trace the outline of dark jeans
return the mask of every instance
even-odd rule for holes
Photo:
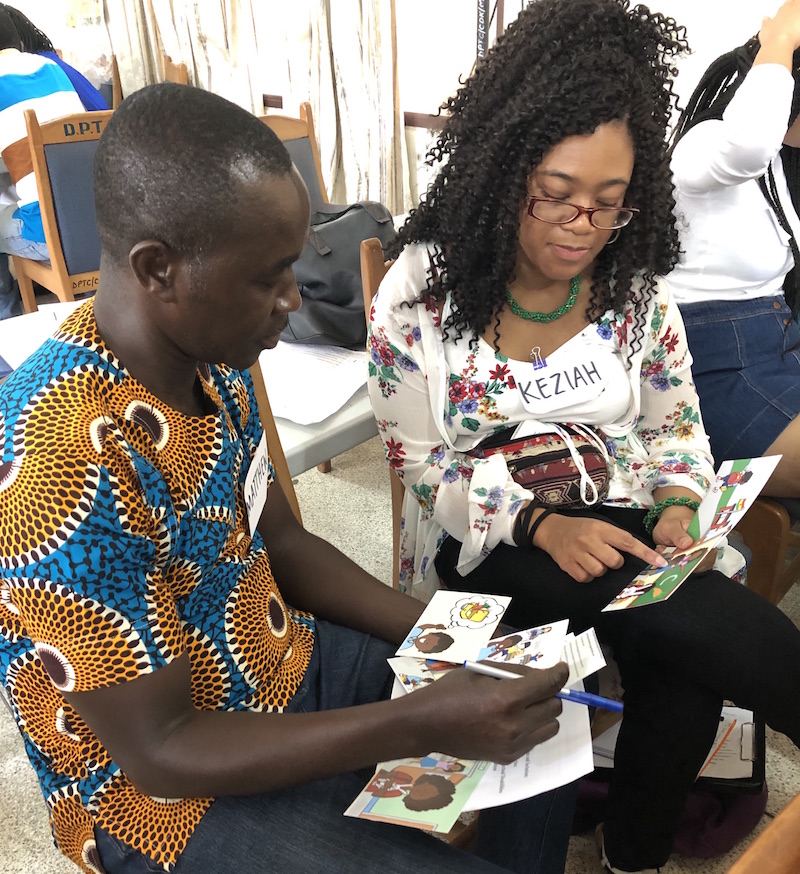
[[[387,874],[450,874],[509,871],[533,874],[561,874],[564,868],[577,790],[577,783],[529,800],[480,813],[475,855],[466,853],[416,829],[344,817],[343,812],[367,783],[371,773],[347,773],[314,783],[262,795],[221,797],[215,800],[193,833],[186,849],[173,869],[173,874],[237,874],[248,872],[351,874],[378,870]],[[319,621],[316,646],[308,672],[289,709],[296,712],[326,710],[369,702],[389,697],[393,676],[385,660],[397,649],[379,639]],[[146,874],[163,870],[151,861],[96,827],[97,848],[107,874]]]
[[[671,851],[678,821],[692,785],[714,739],[722,700],[729,699],[762,715],[768,724],[800,744],[800,632],[783,613],[759,596],[715,571],[692,576],[665,602],[618,612],[599,612],[645,566],[639,559],[628,557],[623,567],[585,584],[574,581],[543,551],[526,552],[513,546],[500,545],[472,572],[463,578],[454,570],[461,544],[448,537],[437,556],[436,569],[448,588],[513,596],[503,620],[522,628],[569,617],[573,632],[594,626],[601,641],[611,646],[624,686],[624,718],[617,745],[605,827],[606,849],[613,866],[631,870],[664,865]],[[646,539],[641,528],[642,511],[601,508],[602,517]]]
[[[692,373],[700,400],[704,425],[710,439],[715,459],[735,459],[761,456],[800,412],[800,327],[794,320],[783,296],[746,301],[714,301],[684,305],[680,307],[693,360]]]

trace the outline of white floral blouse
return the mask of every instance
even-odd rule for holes
[[[467,453],[494,432],[533,418],[520,390],[532,373],[533,364],[509,360],[483,341],[470,345],[471,336],[444,339],[435,301],[415,302],[425,288],[430,259],[425,245],[408,246],[387,274],[374,301],[369,320],[369,393],[389,464],[405,483],[400,576],[401,588],[427,601],[439,585],[432,562],[447,533],[463,542],[458,567],[463,574],[476,566],[499,542],[512,543],[513,523],[523,501],[533,497],[513,480],[500,453],[483,460]],[[611,487],[605,503],[636,508],[653,506],[652,490],[661,486],[680,486],[703,496],[713,476],[713,464],[690,370],[691,360],[679,311],[662,281],[648,307],[645,334],[638,349],[631,351],[632,307],[592,324],[549,357],[580,353],[578,346],[609,354],[612,366],[605,367],[606,384],[593,397],[562,406],[550,402],[546,414],[535,416],[537,422],[578,422],[602,427],[612,461]],[[447,300],[443,319],[452,303]]]

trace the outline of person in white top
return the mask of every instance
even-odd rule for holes
[[[692,548],[687,528],[714,472],[698,406],[680,313],[659,274],[673,268],[679,253],[666,140],[672,100],[672,57],[687,47],[676,22],[623,0],[538,0],[526,7],[453,98],[432,157],[445,162],[425,198],[404,224],[390,256],[396,258],[379,289],[369,318],[369,392],[389,463],[404,482],[401,584],[423,599],[442,583],[452,590],[512,596],[506,621],[522,629],[568,618],[575,633],[592,626],[614,653],[624,688],[624,710],[605,820],[598,836],[606,872],[654,871],[667,862],[689,792],[715,737],[723,698],[751,707],[800,746],[800,632],[776,607],[715,569],[694,576],[660,604],[617,612],[601,612],[649,563],[663,564],[660,547]],[[566,437],[576,448],[592,430],[610,454],[608,493],[575,470],[575,505],[567,509],[550,488],[535,492],[517,482],[513,456],[486,455],[486,441],[519,427]],[[679,731],[663,737],[676,712],[688,714]]]
[[[667,280],[680,307],[694,361],[693,372],[715,459],[784,455],[764,493],[787,498],[800,497],[800,330],[796,322],[800,300],[800,217],[800,87],[800,0],[787,0],[772,18],[765,18],[758,37],[717,59],[707,70],[677,123],[673,139],[671,163],[676,189],[676,211],[683,255]]]

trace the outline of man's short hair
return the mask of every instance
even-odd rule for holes
[[[100,138],[94,163],[94,188],[97,222],[103,253],[119,264],[125,262],[132,247],[144,239],[156,239],[190,258],[233,237],[241,222],[247,218],[236,198],[240,183],[268,173],[284,176],[293,167],[288,152],[275,134],[258,118],[226,99],[195,87],[163,82],[143,88],[126,98],[114,113]]]

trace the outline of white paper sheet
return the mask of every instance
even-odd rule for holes
[[[585,705],[565,701],[559,718],[560,730],[555,737],[535,747],[527,754],[506,767],[492,762],[465,806],[464,810],[477,810],[514,802],[546,792],[573,781],[593,771],[592,746],[588,710]]]
[[[46,340],[52,335],[59,326],[76,307],[81,305],[84,301],[40,305],[37,312],[31,313],[0,321],[0,353],[11,368],[15,369],[26,359]]]
[[[568,664],[570,671],[566,686],[571,687],[588,676],[598,671],[607,664],[595,632],[594,628],[590,628],[576,636],[571,633],[566,636],[561,658]]]
[[[273,414],[302,425],[308,425],[322,421],[337,412],[367,380],[367,367],[366,352],[362,350],[349,350],[334,346],[322,346],[279,342],[275,349],[262,351],[259,359]]]

